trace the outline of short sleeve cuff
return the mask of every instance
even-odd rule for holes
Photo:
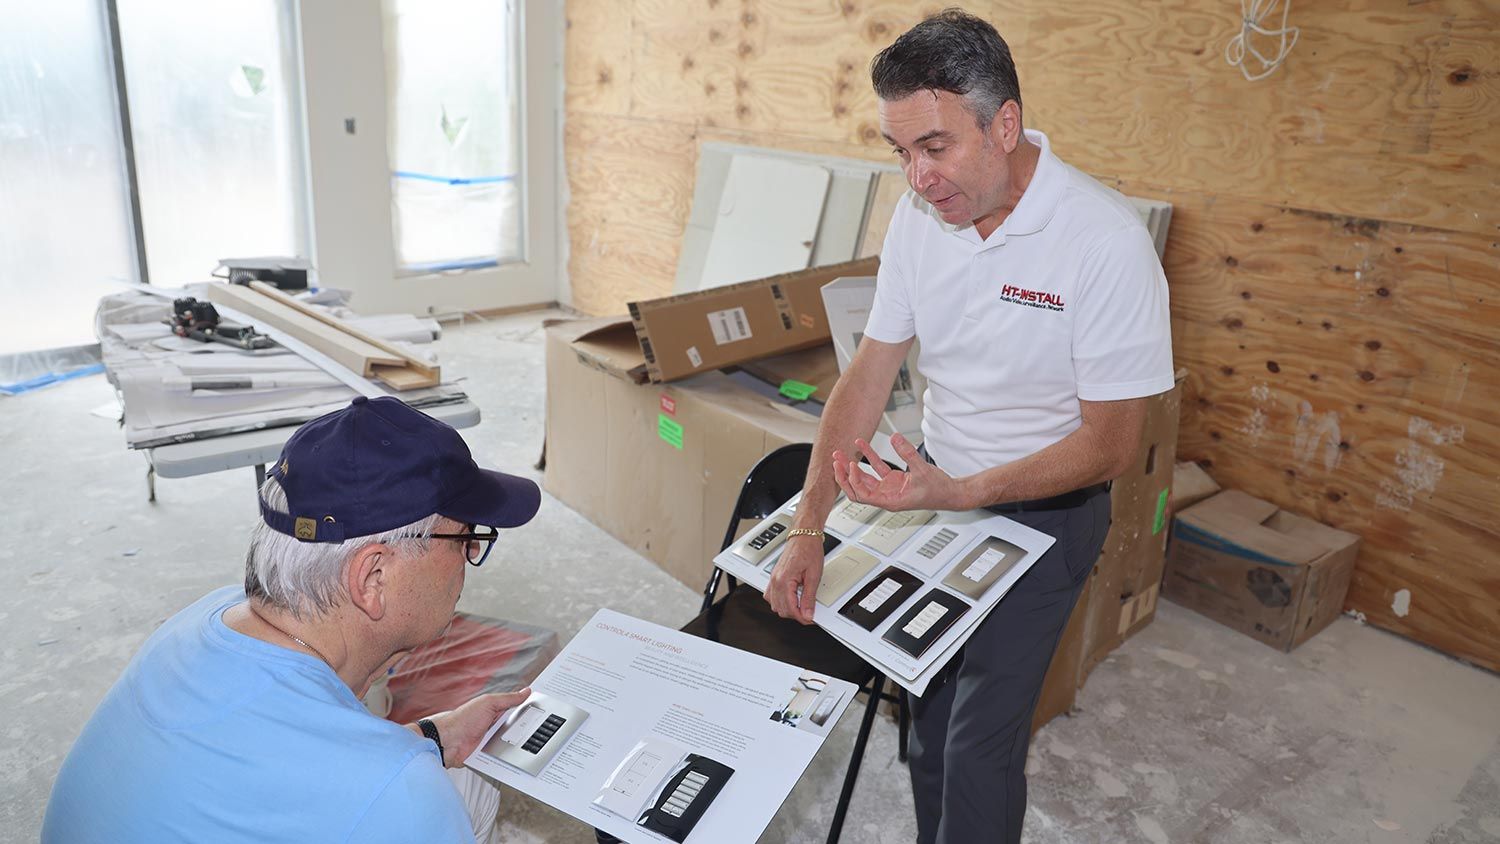
[[[1114,401],[1148,397],[1169,391],[1175,386],[1175,376],[1170,373],[1164,375],[1137,381],[1101,384],[1079,384],[1077,390],[1079,399],[1087,401]]]
[[[863,335],[878,342],[890,344],[897,344],[905,342],[915,336],[915,332],[910,330],[903,335],[901,331],[884,325],[875,325],[873,319],[865,328]]]

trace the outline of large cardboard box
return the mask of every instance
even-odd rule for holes
[[[874,274],[878,268],[878,258],[869,258],[774,276],[738,284],[627,304],[651,381],[668,382],[747,361],[815,345],[829,340],[829,327],[820,292],[822,285],[841,276]]]
[[[1179,462],[1174,466],[1169,508],[1172,514],[1176,514],[1218,493],[1221,488],[1208,474],[1204,469],[1194,462]]]
[[[1174,520],[1173,539],[1163,589],[1168,598],[1282,651],[1290,651],[1333,621],[1340,614],[1358,553],[1359,537],[1295,514],[1236,490],[1226,490],[1178,514]]]
[[[1148,625],[1155,612],[1166,549],[1170,491],[1173,477],[1180,410],[1181,386],[1187,370],[1178,370],[1174,389],[1148,399],[1148,413],[1134,465],[1113,483],[1111,494],[1112,525],[1093,575],[1093,594],[1088,605],[1083,634],[1083,654],[1077,686],[1081,686],[1092,669],[1124,641]]]
[[[619,317],[551,324],[547,329],[547,405],[544,485],[552,494],[695,590],[705,584],[744,476],[760,457],[783,444],[813,441],[818,423],[814,416],[741,387],[721,372],[712,372],[672,385],[645,384],[642,356],[629,318]]]

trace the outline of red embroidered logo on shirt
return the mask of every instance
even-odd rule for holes
[[[1002,289],[1000,297],[1003,301],[1054,311],[1064,311],[1066,307],[1065,302],[1059,294],[1021,288],[1007,283]]]

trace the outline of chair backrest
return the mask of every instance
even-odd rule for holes
[[[747,474],[731,516],[722,550],[732,544],[740,519],[764,519],[800,490],[806,477],[813,446],[807,443],[796,443],[781,447],[763,456]]]

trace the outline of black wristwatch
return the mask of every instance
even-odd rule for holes
[[[416,723],[424,736],[434,742],[437,746],[443,765],[446,766],[446,761],[444,757],[445,751],[436,725],[429,719],[418,719]]]

